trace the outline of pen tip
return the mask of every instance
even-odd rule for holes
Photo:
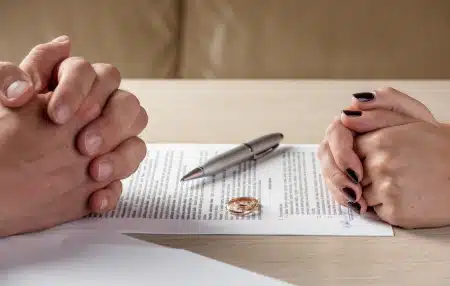
[[[198,178],[202,176],[203,174],[203,170],[200,168],[195,168],[195,169],[189,172],[189,173],[182,177],[181,181],[185,181]]]

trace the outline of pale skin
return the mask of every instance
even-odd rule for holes
[[[424,228],[448,226],[450,222],[450,127],[435,120],[430,111],[421,103],[409,96],[392,88],[383,88],[371,93],[358,93],[348,109],[354,112],[343,112],[328,128],[324,139],[320,146],[319,157],[326,183],[336,201],[342,205],[350,207],[363,215],[374,212],[378,218],[390,224],[404,228]],[[344,190],[345,186],[352,189],[354,196]],[[356,176],[351,176],[347,169],[353,169]],[[352,181],[357,177],[357,182]]]
[[[144,142],[136,136],[147,126],[148,117],[135,95],[119,89],[120,81],[120,74],[116,68],[110,65],[101,63],[91,64],[79,57],[70,57],[70,42],[66,36],[54,41],[40,45],[32,50],[19,66],[8,63],[0,63],[0,143],[0,237],[49,228],[65,222],[80,218],[91,212],[105,212],[114,208],[121,194],[122,188],[120,181],[134,172],[144,158],[146,150]],[[17,81],[28,83],[24,88],[17,88]]]

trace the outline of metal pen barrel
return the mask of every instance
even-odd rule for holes
[[[203,164],[204,175],[208,176],[216,173],[250,159],[254,157],[251,149],[247,145],[242,144],[215,157],[210,160],[204,165]]]
[[[284,136],[280,133],[272,133],[255,139],[240,145],[210,159],[202,166],[195,168],[184,176],[181,180],[182,181],[213,175],[218,173],[228,168],[241,163],[247,160],[253,159],[257,159],[271,152],[277,147]]]

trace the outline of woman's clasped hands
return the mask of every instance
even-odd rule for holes
[[[385,88],[370,92],[354,93],[351,105],[327,127],[324,140],[320,145],[318,155],[326,184],[333,197],[339,204],[346,206],[363,215],[369,212],[374,212],[378,218],[392,225],[404,228],[417,228],[438,227],[450,225],[450,127],[437,121],[425,105],[404,93],[392,88]]]

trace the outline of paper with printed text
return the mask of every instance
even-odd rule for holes
[[[346,208],[338,205],[333,199],[324,182],[317,156],[317,145],[282,145],[275,151],[261,159],[248,161],[228,169],[214,176],[183,182],[179,182],[182,176],[208,159],[235,146],[230,144],[148,144],[146,158],[135,173],[123,181],[123,193],[116,209],[103,215],[95,215],[61,226],[65,228],[78,229],[113,230],[124,233],[183,234],[234,234],[269,235],[342,235],[393,236],[393,227],[381,222],[362,217]],[[243,217],[234,216],[227,211],[226,204],[229,199],[239,196],[252,196],[260,200],[262,206],[260,214]]]

